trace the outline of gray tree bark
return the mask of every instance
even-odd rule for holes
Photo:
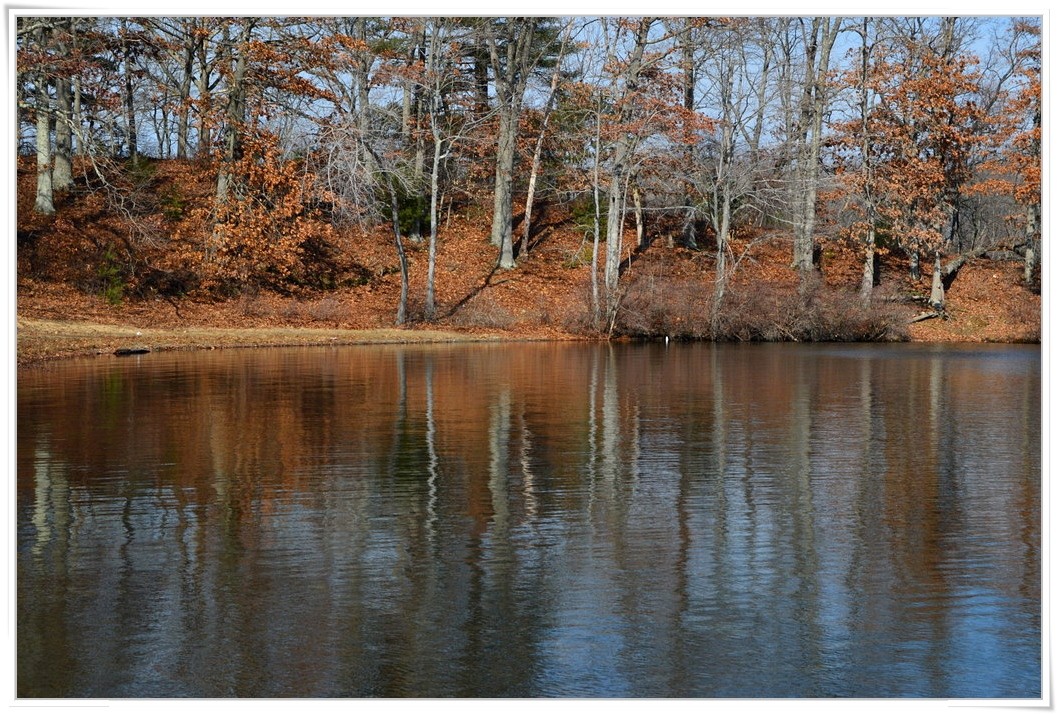
[[[47,95],[47,87],[43,85],[38,88],[35,108],[36,114],[36,166],[37,180],[34,210],[38,213],[50,215],[55,213],[53,198],[53,184],[50,122],[51,116],[50,99]]]
[[[622,236],[625,211],[624,192],[632,170],[632,156],[636,142],[635,134],[625,130],[619,133],[613,148],[613,159],[607,195],[606,255],[604,269],[604,283],[606,322],[611,330],[614,323],[619,303],[618,283],[622,249]],[[617,102],[620,107],[619,124],[624,127],[632,119],[633,103],[627,100],[637,91],[643,66],[643,55],[653,18],[642,18],[637,25],[634,45],[623,70],[624,88]]]
[[[551,76],[548,98],[544,107],[540,131],[536,139],[529,176],[522,231],[521,246],[521,251],[527,255],[530,248],[531,222],[538,176],[540,170],[542,157],[542,150],[547,129],[554,106],[560,77],[562,61],[564,57],[572,26],[571,20],[566,26],[562,36],[562,41]]]
[[[516,152],[516,142],[523,97],[532,67],[533,38],[538,18],[509,18],[502,27],[504,44],[502,48],[493,21],[487,21],[483,27],[495,78],[495,90],[499,115],[493,218],[491,236],[492,243],[500,249],[499,268],[510,269],[515,267],[512,229],[513,171]],[[500,57],[501,48],[505,54]]]
[[[796,139],[798,145],[797,177],[794,200],[794,245],[793,266],[804,275],[814,270],[814,233],[817,193],[819,181],[819,165],[822,121],[828,104],[828,94],[826,76],[829,69],[830,54],[842,22],[841,18],[812,18],[810,32],[805,25],[806,19],[800,19],[805,45],[805,73],[800,106],[799,124]]]
[[[42,70],[36,78],[35,84],[34,109],[36,116],[36,172],[37,178],[34,211],[41,214],[50,215],[55,213],[53,197],[53,175],[51,139],[52,110],[49,86],[46,76]],[[46,41],[46,32],[50,32],[50,26],[46,28],[42,26],[35,30],[37,43],[42,47]]]
[[[123,31],[121,39],[121,46],[124,74],[123,99],[124,103],[126,127],[126,144],[130,160],[134,163],[138,160],[138,140],[137,119],[135,107],[132,65],[132,54],[125,33],[128,29],[128,21],[122,20]]]
[[[73,154],[73,102],[71,81],[69,77],[61,76],[55,79],[55,117],[54,121],[55,137],[55,145],[53,171],[53,189],[60,192],[70,187],[73,182],[72,158]],[[70,52],[71,48],[64,37],[58,43],[58,50],[63,54]],[[59,24],[72,34],[72,19],[65,19]]]
[[[218,175],[216,198],[222,202],[227,199],[230,185],[233,179],[230,168],[239,155],[241,147],[241,135],[246,118],[246,80],[247,68],[246,49],[254,27],[253,20],[245,20],[238,42],[228,36],[226,27],[224,44],[229,53],[236,53],[234,65],[228,88],[228,93],[225,116],[223,165]]]
[[[66,78],[58,78],[55,85],[56,94],[55,101],[55,146],[53,172],[53,188],[57,191],[65,190],[73,184],[72,158],[73,154],[73,119],[71,85],[70,80]]]

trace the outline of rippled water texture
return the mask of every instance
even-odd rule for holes
[[[515,345],[499,346],[379,347],[168,354],[74,362],[18,372],[17,687],[20,697],[329,696],[1040,697],[1040,355],[1038,347],[601,345]]]

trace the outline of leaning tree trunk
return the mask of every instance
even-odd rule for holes
[[[542,160],[542,150],[545,137],[557,94],[557,89],[560,78],[561,61],[564,56],[567,34],[564,38],[552,72],[548,98],[544,108],[540,130],[536,139],[529,176],[522,231],[521,246],[522,252],[527,255],[530,249],[531,227],[531,222],[538,176]]]
[[[522,237],[522,249],[526,255],[530,249],[531,223],[537,181],[542,159],[542,149],[547,129],[557,96],[557,90],[561,74],[561,67],[573,26],[571,22],[565,26],[559,51],[555,60],[550,83],[548,98],[544,108],[540,130],[535,145],[529,178],[525,207]]]

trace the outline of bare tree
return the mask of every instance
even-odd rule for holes
[[[535,36],[543,21],[538,18],[508,18],[504,20],[488,19],[480,25],[488,50],[495,79],[494,85],[498,115],[497,146],[491,241],[500,250],[499,267],[506,269],[515,267],[512,231],[513,172],[516,153],[516,140],[524,95],[531,73],[539,61],[538,44]]]
[[[820,168],[819,163],[822,141],[822,125],[830,97],[827,77],[832,49],[843,22],[842,18],[817,17],[798,19],[805,52],[798,122],[795,126],[794,141],[796,161],[795,180],[793,184],[794,195],[791,201],[794,234],[793,265],[804,276],[815,269],[814,252],[814,233]]]
[[[54,199],[52,137],[53,109],[51,95],[52,82],[46,57],[55,31],[54,21],[49,18],[26,18],[19,29],[19,36],[24,48],[42,56],[33,60],[31,66],[22,68],[29,75],[32,88],[32,103],[26,102],[21,105],[32,110],[35,116],[36,188],[34,211],[41,214],[50,215],[55,213]]]
[[[753,193],[754,183],[751,147],[745,146],[743,137],[752,133],[751,124],[757,112],[755,104],[759,95],[752,77],[756,70],[747,53],[746,46],[751,42],[756,29],[748,20],[734,19],[709,29],[705,37],[706,60],[699,69],[705,83],[705,97],[715,110],[715,130],[701,149],[697,179],[698,189],[705,200],[705,213],[714,233],[716,242],[715,282],[711,318],[713,334],[717,332],[718,318],[727,288],[729,243],[737,210],[750,205],[745,199]]]
[[[639,133],[632,125],[636,107],[635,101],[645,65],[644,54],[655,18],[646,17],[635,21],[630,28],[618,21],[616,43],[626,31],[632,33],[632,43],[627,56],[617,63],[617,57],[610,57],[610,64],[619,65],[619,76],[612,86],[614,94],[610,99],[616,111],[617,134],[612,146],[612,161],[609,171],[607,195],[606,252],[604,267],[605,320],[610,331],[614,325],[620,300],[618,286],[622,247],[622,237],[626,200],[625,192],[633,170],[633,155],[639,140]]]
[[[489,116],[472,113],[457,116],[449,104],[450,95],[457,87],[457,74],[454,70],[455,56],[454,45],[465,39],[455,34],[458,24],[450,18],[431,18],[425,23],[426,42],[425,71],[419,82],[428,110],[428,118],[432,143],[432,159],[430,173],[429,239],[424,317],[429,320],[435,316],[436,308],[435,280],[439,222],[438,208],[441,197],[441,172],[454,147],[476,129]]]
[[[550,118],[556,102],[559,82],[561,78],[562,63],[571,39],[574,21],[570,19],[565,22],[561,35],[560,47],[552,70],[548,95],[542,111],[541,126],[535,142],[529,176],[522,229],[521,250],[524,254],[528,254],[532,226],[531,221],[537,182],[541,164],[543,146]]]

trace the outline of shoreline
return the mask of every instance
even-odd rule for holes
[[[459,331],[405,327],[353,329],[344,328],[274,327],[138,327],[130,325],[100,323],[83,320],[58,320],[24,317],[17,317],[17,368],[37,366],[65,359],[167,351],[318,346],[339,346],[385,344],[457,344],[541,341],[591,341],[590,337],[562,333],[531,335],[512,335],[494,331]],[[959,342],[964,341],[909,339],[910,343]],[[1031,341],[1008,341],[1003,344],[1039,344]],[[989,340],[978,340],[981,344],[997,342]]]
[[[238,348],[258,348],[384,344],[441,344],[519,341],[492,333],[479,333],[410,328],[341,329],[335,328],[275,327],[246,327],[230,328],[195,326],[183,328],[153,328],[108,324],[76,320],[54,320],[17,317],[17,367],[33,366],[64,359],[152,352]]]

